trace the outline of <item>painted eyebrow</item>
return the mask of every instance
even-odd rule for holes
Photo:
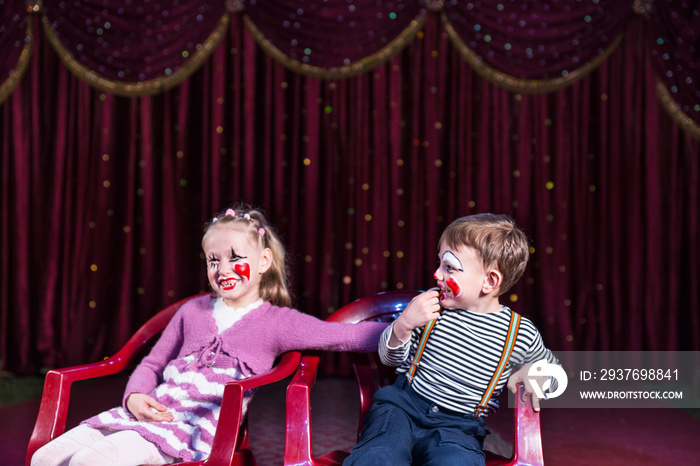
[[[242,256],[237,254],[234,249],[235,248],[231,247],[231,256],[232,258],[245,259],[248,257],[246,256]]]
[[[451,251],[447,251],[443,254],[442,259],[443,261],[452,267],[460,271],[463,271],[463,267],[461,263],[457,257]]]

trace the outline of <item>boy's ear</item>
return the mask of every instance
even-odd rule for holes
[[[503,279],[501,272],[496,269],[489,269],[483,283],[482,288],[482,292],[485,294],[489,294],[499,289],[502,283]]]

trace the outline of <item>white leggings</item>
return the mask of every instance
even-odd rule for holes
[[[94,465],[127,466],[146,464],[160,465],[174,462],[174,458],[164,453],[156,446],[133,431],[124,431],[114,432],[96,429],[82,423],[37,450],[31,461],[31,466],[81,466]]]

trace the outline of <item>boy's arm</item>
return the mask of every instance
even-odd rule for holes
[[[525,358],[525,363],[516,371],[511,374],[507,383],[507,387],[513,394],[517,394],[517,388],[519,384],[523,384],[524,388],[523,398],[531,398],[534,411],[540,411],[540,404],[539,399],[535,394],[532,384],[534,381],[541,389],[546,381],[550,379],[550,384],[549,391],[555,391],[557,387],[557,379],[545,376],[529,376],[529,371],[532,365],[536,362],[544,359],[551,364],[561,365],[557,358],[549,349],[545,347],[542,341],[541,334],[536,330],[535,337],[532,342]]]
[[[385,366],[394,367],[400,366],[408,358],[410,350],[410,338],[405,342],[403,342],[398,345],[391,345],[391,338],[393,334],[393,324],[386,328],[380,337],[378,345],[378,353],[381,361]]]

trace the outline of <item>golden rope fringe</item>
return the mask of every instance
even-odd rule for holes
[[[276,61],[285,67],[293,71],[307,76],[324,79],[335,79],[352,77],[371,70],[386,62],[408,45],[425,24],[425,15],[421,15],[411,21],[410,25],[388,44],[377,52],[350,64],[332,68],[326,68],[309,65],[289,57],[272,44],[248,16],[243,15],[244,22],[254,39],[262,49]]]
[[[588,75],[600,65],[618,46],[622,40],[624,34],[619,34],[605,52],[579,68],[568,73],[566,77],[560,77],[547,80],[520,79],[498,71],[492,67],[484,63],[478,55],[470,49],[457,33],[445,14],[441,13],[442,24],[457,51],[480,76],[493,84],[511,91],[521,93],[550,93],[568,86]]]
[[[2,105],[8,96],[12,93],[24,74],[30,62],[31,56],[31,52],[34,41],[33,36],[33,28],[34,18],[33,16],[29,16],[27,23],[25,44],[21,53],[16,67],[14,71],[0,86],[0,105]]]
[[[230,20],[229,14],[225,13],[219,21],[218,25],[202,45],[179,70],[168,76],[140,82],[127,82],[108,79],[89,69],[79,62],[75,58],[60,42],[50,25],[50,21],[43,15],[42,20],[44,33],[66,67],[89,85],[96,88],[115,95],[130,97],[153,95],[162,92],[178,85],[185,80],[201,66],[209,57],[228,31]]]
[[[665,85],[657,78],[656,87],[657,95],[662,105],[665,109],[681,128],[689,133],[693,138],[700,140],[700,125],[697,123],[683,111],[672,97]]]

